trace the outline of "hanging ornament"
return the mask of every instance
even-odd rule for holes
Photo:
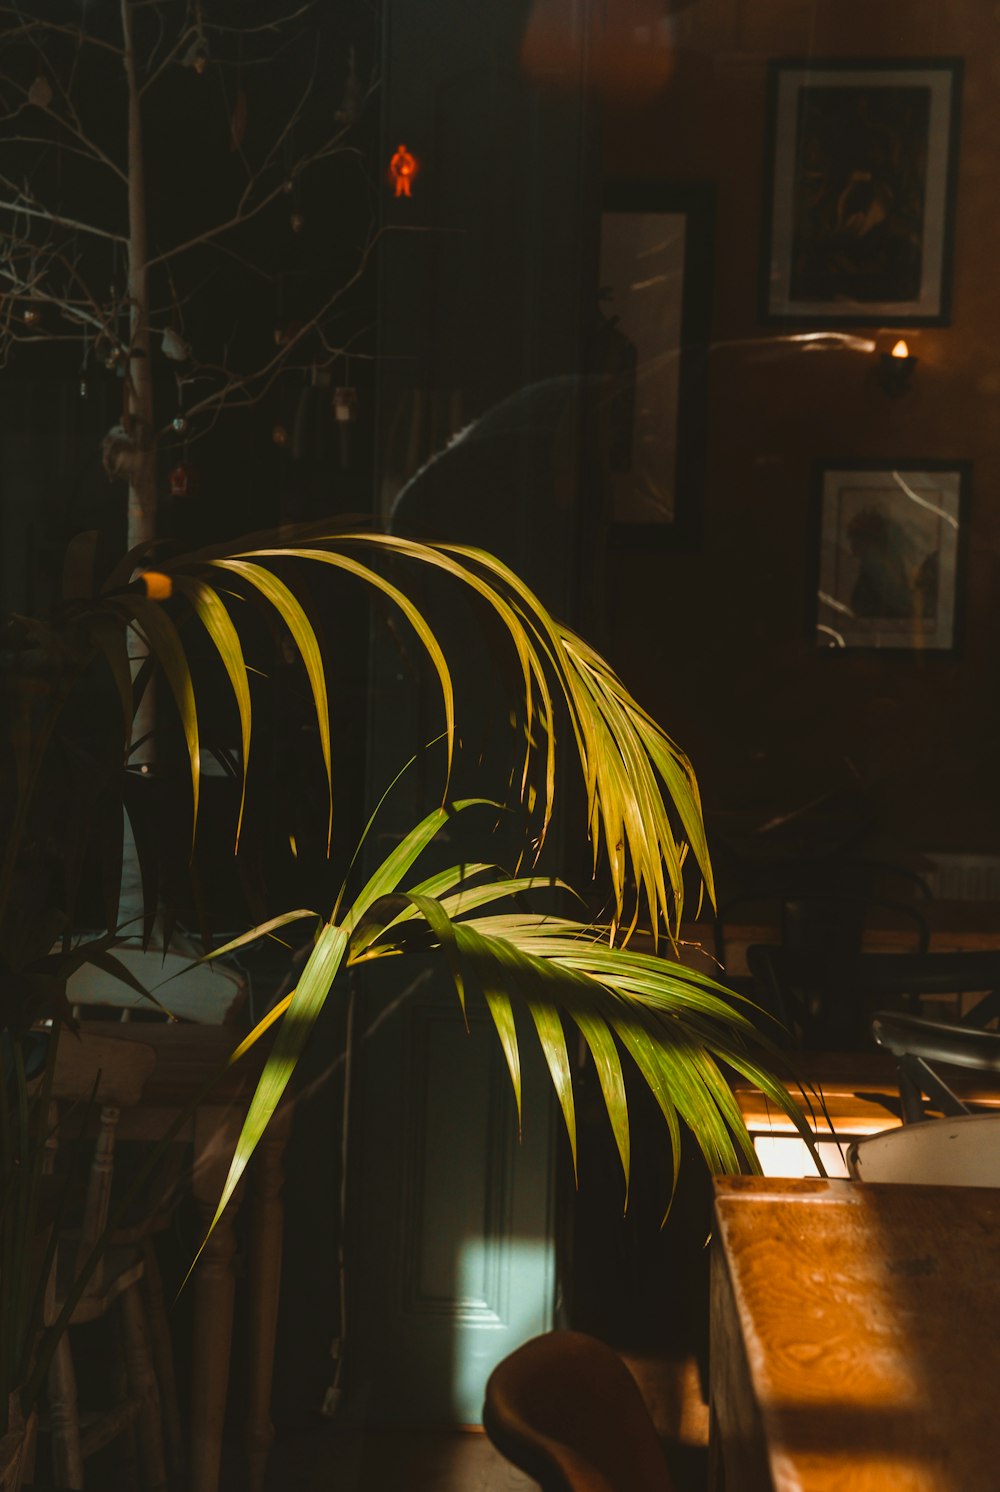
[[[394,189],[395,198],[412,197],[412,181],[419,172],[420,164],[418,160],[409,150],[406,145],[401,143],[396,149],[390,160],[388,168],[388,178]]]
[[[171,361],[180,362],[186,361],[191,355],[191,344],[186,341],[181,334],[172,328],[168,327],[163,332],[161,344],[161,348],[165,356]]]
[[[357,421],[359,410],[358,394],[356,388],[349,386],[339,386],[334,389],[332,407],[339,435],[340,460],[341,468],[346,470],[351,465],[351,425]]]
[[[204,74],[208,63],[209,50],[204,35],[199,31],[182,59],[182,66],[192,68],[199,76]]]
[[[101,442],[101,458],[104,471],[111,479],[127,479],[131,477],[135,469],[138,459],[132,434],[119,422],[108,430]]]
[[[81,376],[78,389],[79,397],[83,400],[87,399],[89,395],[89,387],[87,378],[85,376]]]
[[[286,346],[297,338],[303,330],[305,324],[300,320],[292,320],[285,328],[277,327],[274,331],[274,341],[277,346]]]
[[[197,492],[200,482],[200,473],[194,464],[187,460],[182,460],[176,464],[169,474],[169,481],[170,495],[175,498],[180,498],[192,496]]]
[[[52,102],[53,92],[49,80],[43,75],[39,75],[33,81],[28,90],[28,102],[42,109],[47,109]]]
[[[301,232],[304,225],[304,220],[303,216],[300,212],[296,211],[290,215],[290,226],[292,231],[297,234]]]
[[[230,131],[229,148],[231,153],[235,153],[240,150],[245,136],[247,124],[247,96],[245,91],[241,86],[237,92],[233,109],[230,120]]]
[[[340,105],[335,114],[336,121],[346,127],[355,123],[361,114],[364,101],[364,89],[356,67],[356,50],[352,44],[349,50],[348,73]]]
[[[185,416],[178,414],[173,419],[171,423],[173,431],[177,433],[182,433],[186,431],[188,427],[188,421]]]
[[[103,329],[95,338],[93,349],[93,355],[107,370],[111,371],[116,367],[121,349],[110,333]]]
[[[282,448],[288,447],[289,442],[289,433],[285,425],[280,422],[276,422],[272,429],[272,440],[275,446]]]
[[[359,410],[358,392],[354,387],[344,386],[335,388],[333,395],[332,406],[335,419],[339,424],[345,424],[357,422]]]

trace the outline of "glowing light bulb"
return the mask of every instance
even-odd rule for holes
[[[896,342],[891,351],[891,357],[898,359],[904,359],[910,356],[908,345],[905,340],[901,339]]]

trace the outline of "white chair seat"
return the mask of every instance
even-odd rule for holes
[[[924,1121],[877,1133],[854,1143],[848,1149],[848,1169],[854,1179],[864,1181],[988,1187],[1000,1187],[1000,1114],[990,1113]]]

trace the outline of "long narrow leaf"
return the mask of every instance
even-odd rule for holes
[[[329,704],[322,651],[314,630],[301,604],[287,585],[263,566],[251,563],[245,558],[211,560],[212,565],[239,576],[249,584],[272,605],[291,635],[302,659],[311,688],[328,791],[328,812],[327,845],[328,850],[332,834],[333,798]]]
[[[285,1012],[275,1042],[253,1096],[244,1122],[221,1196],[202,1248],[225,1210],[261,1137],[279,1102],[341,966],[347,947],[347,929],[326,924],[318,937]]]
[[[242,786],[234,849],[238,850],[245,806],[251,743],[251,703],[249,679],[239,636],[225,605],[213,589],[196,578],[178,575],[174,585],[190,602],[210,637],[229,678],[240,718],[242,758]]]
[[[346,920],[346,926],[353,928],[376,900],[397,890],[401,881],[423,851],[447,822],[451,815],[474,805],[498,806],[485,799],[466,799],[449,806],[433,810],[401,841],[372,875],[366,885],[355,899]]]
[[[573,1009],[571,1015],[582,1034],[593,1059],[612,1130],[619,1153],[626,1184],[625,1203],[627,1207],[631,1150],[628,1111],[621,1062],[606,1021],[591,1011]]]
[[[508,1069],[516,1103],[519,1137],[522,1131],[522,1090],[520,1057],[515,1020],[511,1000],[499,982],[493,983],[483,980],[483,994],[497,1033]]]
[[[188,751],[192,796],[192,845],[197,828],[200,781],[200,752],[198,718],[192,677],[185,652],[173,624],[159,604],[138,596],[130,596],[127,601],[115,603],[126,614],[131,614],[139,624],[152,652],[160,663],[176,703]]]
[[[363,581],[389,598],[402,612],[409,622],[433,664],[439,681],[444,705],[447,765],[445,792],[452,762],[454,738],[454,692],[450,674],[443,651],[434,633],[414,603],[397,587],[369,567],[340,554],[326,550],[289,547],[272,549],[262,548],[240,558],[293,558],[306,559],[332,566]]]

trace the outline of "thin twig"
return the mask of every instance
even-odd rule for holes
[[[122,49],[103,39],[85,31],[81,28],[58,23],[39,18],[25,19],[19,7],[0,6],[0,16],[15,16],[20,23],[18,27],[5,31],[2,36],[2,42],[6,43],[30,32],[41,30],[51,33],[68,36],[81,46],[86,44],[111,53],[120,58],[123,54]]]
[[[116,243],[127,244],[128,240],[124,236],[79,220],[65,217],[49,209],[33,208],[24,203],[10,202],[0,199],[0,211],[4,211],[17,215],[21,215],[48,222],[56,226],[90,234]],[[5,182],[9,187],[14,184]]]

